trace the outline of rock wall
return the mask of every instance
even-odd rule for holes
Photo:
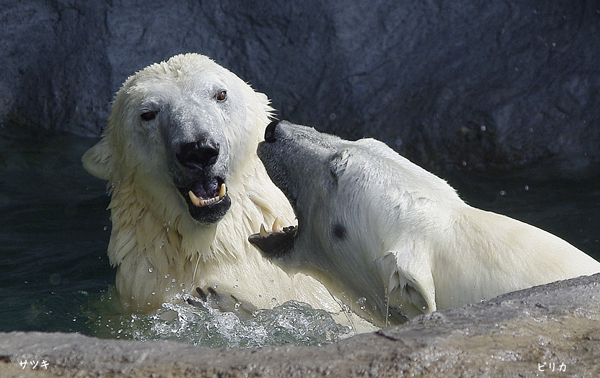
[[[75,334],[47,333],[0,333],[0,376],[5,377],[160,377],[379,377],[532,377],[545,376],[600,377],[600,328],[600,273],[511,293],[480,304],[420,316],[403,325],[357,336],[323,347],[269,347],[250,349],[212,349],[165,341],[145,342],[98,339]]]
[[[112,96],[127,76],[147,65],[178,53],[194,51],[209,55],[271,98],[281,117],[351,138],[370,136],[382,139],[405,155],[428,168],[512,169],[541,161],[552,161],[567,171],[600,163],[600,56],[600,4],[596,1],[475,0],[404,2],[377,0],[366,3],[359,0],[242,2],[224,0],[218,2],[138,0],[108,0],[89,2],[62,0],[3,1],[0,11],[0,41],[2,70],[0,74],[0,125],[36,132],[48,129],[97,137],[109,113]]]

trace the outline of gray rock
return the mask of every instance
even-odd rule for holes
[[[328,1],[217,2],[138,0],[79,2],[63,0],[3,1],[0,11],[0,41],[2,70],[0,74],[0,125],[17,126],[34,133],[47,129],[97,136],[106,121],[112,96],[127,76],[153,62],[163,60],[175,54],[192,51],[209,55],[272,98],[280,117],[350,138],[372,136],[383,140],[408,157],[430,169],[459,167],[512,169],[540,161],[552,161],[554,172],[572,172],[600,162],[600,72],[596,69],[600,56],[599,11],[597,2],[513,0],[459,0],[452,3],[342,0]]]
[[[98,339],[76,334],[24,332],[0,333],[0,375],[31,377],[57,376],[70,377],[143,377],[152,376],[175,377],[187,376],[208,377],[396,377],[401,376],[524,377],[545,376],[553,373],[558,376],[595,377],[600,376],[600,326],[600,274],[588,277],[582,277],[507,294],[480,304],[420,316],[403,325],[357,336],[323,347],[268,347],[253,349],[212,349],[165,341],[145,342]],[[47,370],[40,366],[22,365],[23,361],[47,362]]]

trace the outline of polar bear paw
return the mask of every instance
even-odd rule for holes
[[[213,309],[216,309],[222,312],[232,312],[245,317],[251,316],[253,312],[257,310],[255,306],[248,302],[243,301],[228,293],[219,293],[212,287],[207,287],[204,291],[201,287],[197,287],[195,292],[199,295],[197,300],[191,299],[191,298],[187,300],[188,304],[199,307],[209,307]]]

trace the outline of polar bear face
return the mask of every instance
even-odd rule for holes
[[[160,204],[162,212],[166,201],[175,218],[187,212],[192,219],[201,224],[212,224],[223,218],[232,203],[227,188],[233,178],[231,172],[242,172],[240,159],[230,159],[231,151],[246,157],[252,154],[251,147],[256,136],[255,126],[250,122],[246,103],[259,103],[268,108],[266,96],[253,91],[238,77],[206,57],[195,54],[174,56],[169,61],[152,65],[130,77],[117,93],[104,139],[84,156],[84,165],[90,172],[115,184],[125,179],[133,172],[139,177],[137,181],[154,184],[144,186],[143,190],[149,204]]]

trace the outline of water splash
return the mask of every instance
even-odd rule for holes
[[[337,323],[327,311],[315,309],[304,303],[290,301],[271,309],[257,310],[250,314],[242,311],[226,312],[213,308],[202,302],[191,304],[185,302],[177,304],[167,303],[153,315],[123,315],[115,318],[97,317],[95,336],[131,339],[143,341],[154,340],[174,340],[191,344],[218,348],[227,347],[244,348],[292,344],[296,345],[317,346],[332,343],[350,334],[350,328]]]

